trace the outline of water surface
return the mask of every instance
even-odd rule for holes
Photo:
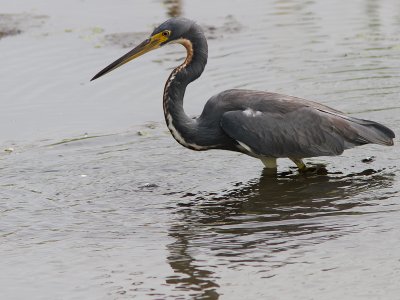
[[[275,91],[312,99],[359,117],[380,121],[400,133],[400,59],[400,5],[395,1],[249,1],[134,1],[39,1],[33,3],[17,0],[2,4],[0,27],[1,74],[0,99],[0,255],[0,286],[3,299],[381,299],[398,299],[400,277],[400,192],[398,147],[367,146],[347,151],[342,156],[310,159],[308,163],[324,163],[329,171],[327,175],[299,175],[289,161],[281,160],[277,177],[265,174],[259,161],[239,154],[220,151],[193,152],[183,148],[173,140],[163,122],[161,99],[164,82],[172,68],[184,58],[184,51],[177,46],[156,51],[97,81],[88,83],[95,73],[146,37],[155,25],[172,15],[181,15],[195,19],[204,27],[209,41],[209,62],[202,78],[190,85],[186,94],[185,108],[190,115],[198,114],[209,97],[226,88],[243,88]]]

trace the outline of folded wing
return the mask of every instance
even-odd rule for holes
[[[250,109],[230,111],[223,114],[221,121],[221,127],[230,137],[250,148],[255,154],[276,157],[287,157],[298,158],[339,155],[346,149],[365,144],[371,143],[389,145],[393,144],[394,133],[386,127],[376,122],[354,118],[340,114],[335,111],[327,111],[306,106],[287,113],[262,112]]]

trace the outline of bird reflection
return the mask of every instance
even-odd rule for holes
[[[164,0],[163,2],[167,9],[167,15],[170,17],[180,17],[182,14],[182,0]]]
[[[360,207],[372,206],[384,199],[383,189],[392,185],[394,175],[370,169],[361,172],[347,175],[330,173],[324,176],[311,175],[307,176],[288,173],[280,173],[273,176],[264,172],[261,177],[247,183],[237,183],[235,187],[220,194],[206,194],[183,196],[190,201],[181,201],[176,212],[176,218],[168,233],[175,241],[168,246],[168,262],[176,274],[167,279],[167,283],[175,285],[177,289],[194,291],[199,298],[218,299],[218,279],[214,271],[216,266],[226,264],[233,268],[256,262],[265,273],[290,262],[286,261],[278,262],[274,253],[290,250],[336,238],[357,230],[357,226],[343,218],[330,218],[334,216],[365,214],[369,211]],[[376,198],[371,197],[371,190]]]

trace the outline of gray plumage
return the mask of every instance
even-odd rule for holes
[[[341,112],[311,101],[275,93],[241,90],[230,90],[219,94],[215,100],[210,100],[202,116],[209,115],[211,111],[218,111],[225,112],[219,117],[222,130],[234,140],[242,142],[251,148],[255,154],[279,158],[285,157],[298,158],[338,155],[345,150],[353,147],[370,143],[389,145],[393,144],[394,133],[386,127],[375,122],[350,117]]]
[[[145,47],[161,46],[171,43],[180,43],[186,47],[188,55],[184,63],[173,70],[165,86],[163,97],[164,114],[167,125],[175,139],[185,147],[195,150],[222,149],[240,152],[262,159],[265,165],[277,166],[263,160],[290,157],[301,169],[305,167],[300,159],[310,157],[340,155],[344,150],[369,143],[392,146],[395,133],[388,128],[376,122],[350,117],[339,111],[318,103],[295,97],[269,92],[233,89],[225,91],[214,96],[207,102],[201,115],[197,118],[188,118],[183,109],[183,99],[187,85],[201,75],[207,62],[208,52],[207,42],[201,27],[194,22],[184,18],[172,18],[156,28],[149,39],[98,73],[93,79],[98,78],[133,58],[139,56]],[[167,40],[160,35],[168,36]]]

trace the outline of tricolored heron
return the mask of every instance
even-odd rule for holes
[[[126,54],[102,70],[91,79],[94,80],[132,60],[150,51],[166,45],[179,43],[187,49],[187,56],[184,62],[173,70],[165,85],[163,96],[163,105],[166,124],[175,140],[183,146],[193,150],[221,149],[239,152],[261,159],[266,168],[277,169],[276,158],[290,158],[302,172],[308,169],[301,159],[311,157],[340,155],[346,149],[366,144],[393,145],[394,134],[392,130],[376,122],[350,117],[339,111],[315,102],[291,96],[261,91],[234,89],[224,91],[212,97],[207,102],[201,115],[196,118],[191,118],[186,115],[183,108],[183,99],[187,85],[198,78],[202,73],[207,63],[208,53],[207,41],[201,27],[194,22],[184,18],[172,18],[163,23],[154,30],[150,37]]]

